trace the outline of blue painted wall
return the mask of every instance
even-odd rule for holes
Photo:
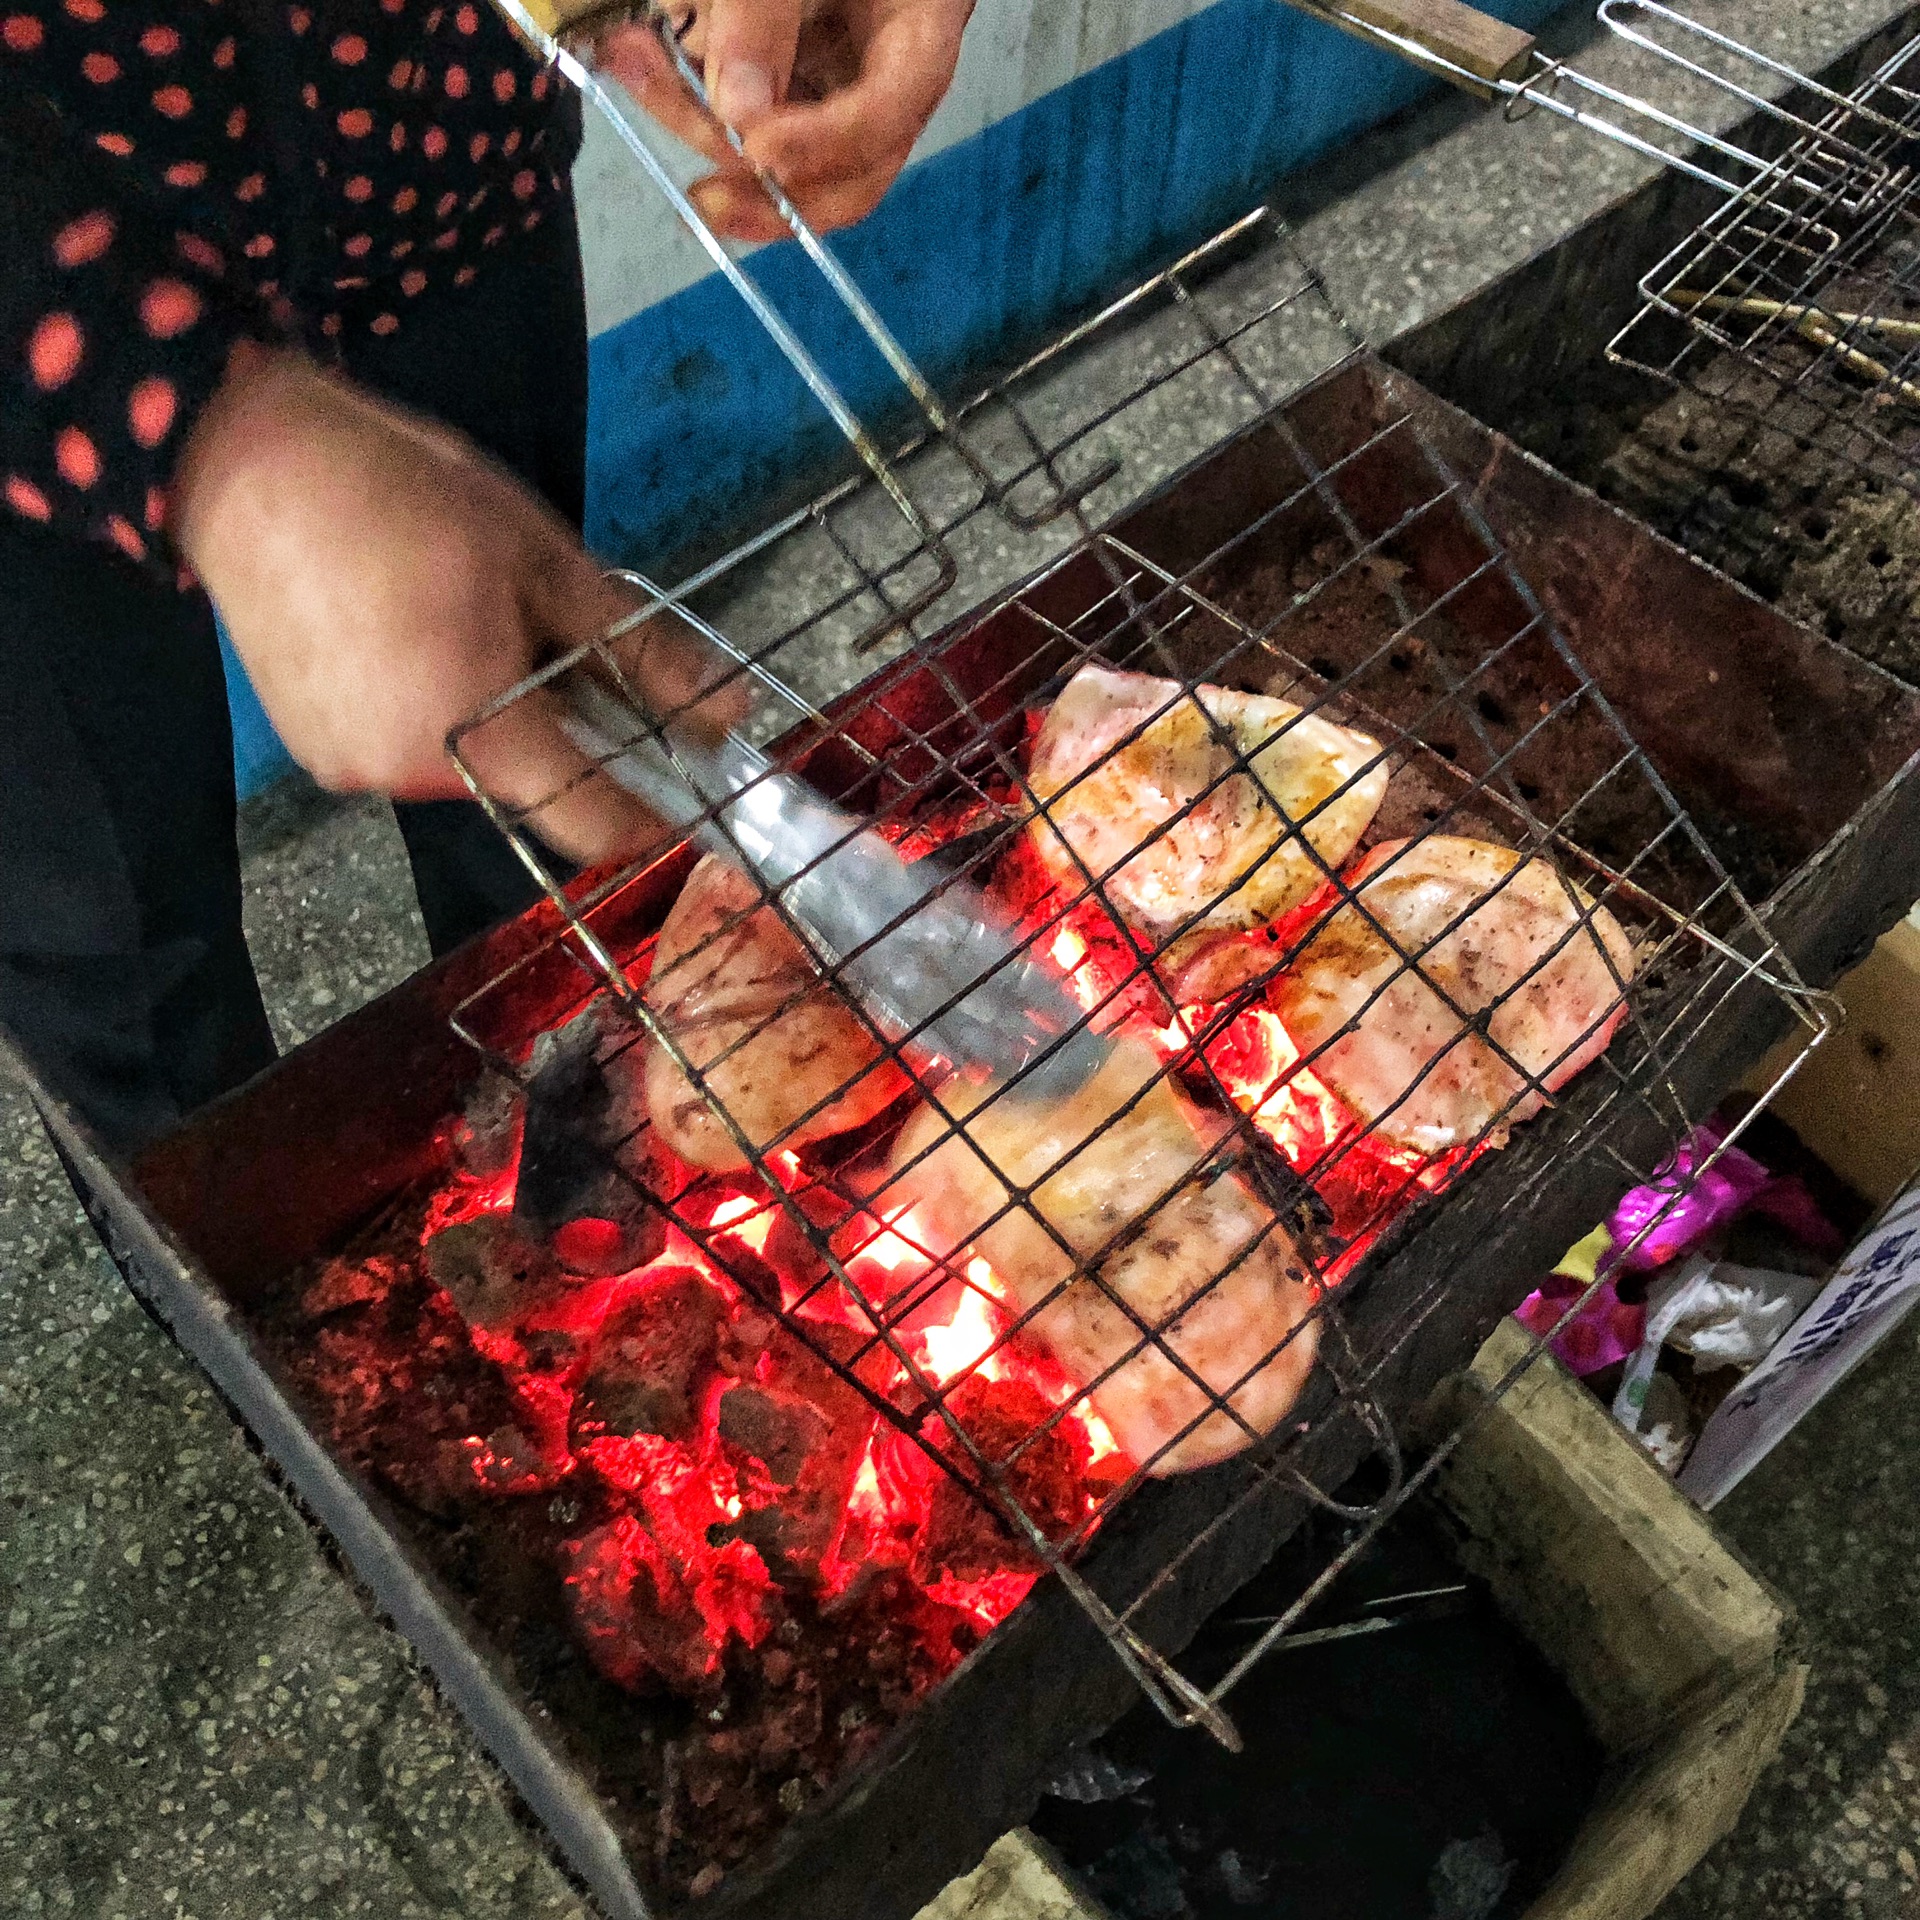
[[[964,386],[967,366],[1034,342],[1067,315],[1090,306],[1248,208],[1274,179],[1417,98],[1437,82],[1272,0],[1226,0],[913,168],[868,221],[832,239],[836,253],[918,361],[937,381]],[[716,274],[594,340],[588,537],[597,550],[637,565],[724,528],[747,503],[842,450],[836,431],[769,340],[747,323],[736,296]],[[857,407],[886,403],[898,389],[794,244],[759,252],[748,264]],[[1495,0],[1491,10],[1530,26],[1553,12],[1556,0]]]
[[[1272,0],[1225,0],[912,168],[868,221],[834,238],[835,252],[935,380],[963,390],[967,366],[1011,353],[1247,209],[1272,180],[1417,99],[1438,84],[1398,59],[1364,46]],[[606,557],[640,566],[738,527],[754,502],[841,455],[838,433],[717,274],[603,332],[592,342],[588,539]],[[752,255],[750,267],[858,407],[873,409],[896,396],[890,377],[791,242]],[[237,776],[245,794],[285,770],[287,760],[229,654]],[[1483,0],[1490,10],[1519,25],[1539,25],[1558,0]]]

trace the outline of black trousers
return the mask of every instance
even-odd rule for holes
[[[10,518],[0,524],[0,1024],[112,1150],[129,1154],[276,1057],[242,932],[231,734],[213,614],[205,595],[156,582],[110,549],[57,538]],[[485,271],[470,289],[445,291],[387,340],[369,336],[348,363],[360,381],[464,431],[580,524],[584,499],[587,340],[577,236],[570,204]],[[395,806],[434,954],[527,905],[534,888],[505,842],[473,803],[454,801]]]

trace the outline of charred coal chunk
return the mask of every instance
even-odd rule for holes
[[[726,1388],[719,1401],[718,1421],[721,1438],[758,1462],[781,1496],[773,1505],[751,1508],[724,1532],[753,1544],[776,1578],[787,1584],[812,1578],[839,1532],[873,1425],[873,1407],[845,1374],[859,1369],[867,1343],[852,1329],[823,1323],[808,1329],[833,1357],[831,1363],[806,1347],[790,1329],[780,1328],[754,1376]]]
[[[512,1168],[520,1142],[522,1101],[518,1085],[503,1072],[488,1070],[468,1097],[453,1136],[453,1155],[460,1168],[477,1179],[492,1180],[505,1176]]]
[[[400,1277],[399,1262],[385,1254],[359,1258],[341,1257],[328,1261],[301,1296],[300,1315],[303,1320],[315,1321],[385,1300]]]
[[[623,1515],[562,1545],[565,1591],[574,1626],[594,1667],[613,1683],[632,1690],[650,1673],[677,1691],[696,1696],[712,1687],[720,1661],[703,1619],[644,1527],[630,1515]]]
[[[1018,1380],[988,1380],[976,1375],[960,1383],[946,1398],[947,1412],[1004,1482],[1007,1497],[1048,1539],[1062,1540],[1084,1515],[1087,1450],[1077,1428],[1060,1421],[1047,1426],[1054,1409],[1034,1387]],[[1042,1563],[1027,1538],[976,1494],[943,1471],[935,1475],[926,1525],[916,1543],[912,1572],[925,1585],[944,1579],[979,1580],[1000,1572],[1037,1570]],[[987,1480],[947,1426],[937,1416],[929,1422],[929,1438],[972,1478]]]
[[[626,1169],[638,1151],[636,1140],[645,1123],[643,1030],[609,999],[601,998],[562,1028],[536,1041],[525,1100],[525,1123],[513,1213],[529,1231],[548,1240],[568,1267],[585,1273],[616,1274],[638,1267],[665,1249],[666,1217]]]
[[[490,1336],[510,1336],[526,1319],[555,1309],[571,1285],[547,1249],[525,1233],[511,1216],[490,1213],[445,1228],[426,1244],[426,1262],[431,1279],[447,1294],[469,1329]]]
[[[799,1189],[775,1215],[766,1241],[766,1259],[801,1293],[826,1283],[831,1269],[816,1240],[816,1233],[838,1249],[835,1236],[843,1234],[855,1212],[855,1205],[824,1181]],[[802,1225],[802,1217],[814,1231]]]
[[[744,1383],[726,1390],[720,1402],[718,1424],[721,1437],[761,1461],[774,1485],[785,1489],[796,1484],[809,1457],[826,1443],[828,1431],[826,1419],[805,1401]]]
[[[747,1379],[756,1373],[768,1348],[780,1333],[780,1322],[774,1313],[761,1307],[749,1297],[738,1301],[722,1330],[718,1356],[719,1370],[736,1379]]]
[[[459,1445],[460,1460],[473,1484],[491,1495],[510,1497],[551,1492],[566,1476],[570,1463],[542,1447],[511,1421],[496,1428],[483,1438],[469,1437]]]
[[[685,1440],[694,1433],[703,1388],[718,1370],[727,1305],[715,1287],[693,1268],[675,1268],[628,1286],[599,1329],[586,1376],[573,1403],[572,1434],[576,1448],[595,1437],[644,1433]]]

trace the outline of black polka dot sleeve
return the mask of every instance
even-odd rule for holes
[[[168,483],[182,446],[240,334],[295,339],[322,357],[346,352],[355,336],[399,333],[416,303],[475,284],[491,258],[539,225],[560,193],[578,141],[578,101],[476,0],[0,0],[0,509],[174,572],[165,537]]]
[[[87,148],[47,103],[7,80],[0,94],[0,254],[0,488],[10,514],[109,543],[134,561],[172,567],[163,543],[168,483],[186,427],[222,377],[227,354],[238,333],[271,333],[271,322],[258,301],[230,281],[221,249],[191,231],[175,229],[109,156]]]

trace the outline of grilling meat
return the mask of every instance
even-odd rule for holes
[[[1078,893],[1086,884],[1082,863],[1123,918],[1161,942],[1186,929],[1245,929],[1277,917],[1308,898],[1325,878],[1301,837],[1334,869],[1351,853],[1379,807],[1390,777],[1375,740],[1278,699],[1205,685],[1188,695],[1173,681],[1091,665],[1081,667],[1047,713],[1031,753],[1030,783],[1051,817],[1031,823],[1036,849],[1059,883]],[[1210,713],[1251,772],[1235,771],[1236,756],[1207,723]]]
[[[1038,1309],[1027,1330],[1044,1342],[1130,1455],[1157,1475],[1195,1468],[1235,1454],[1278,1423],[1292,1406],[1313,1363],[1318,1325],[1305,1319],[1314,1297],[1299,1250],[1274,1215],[1235,1174],[1202,1167],[1225,1124],[1207,1119],[1167,1083],[1164,1064],[1144,1042],[1128,1037],[1089,1084],[1069,1100],[1042,1106],[1003,1096],[992,1087],[955,1085],[940,1096],[962,1131],[929,1106],[912,1118],[895,1149],[896,1195],[917,1205],[915,1237],[943,1259],[970,1244],[997,1272],[1017,1313]],[[1011,1204],[1010,1184],[1031,1191],[1031,1202]],[[1226,1400],[1241,1418],[1207,1410]]]
[[[757,1150],[789,1149],[863,1125],[898,1097],[908,1082],[897,1064],[884,1057],[869,1028],[829,982],[747,876],[712,855],[699,862],[662,928],[644,998]],[[736,1141],[664,1047],[651,1042],[646,1067],[646,1101],[654,1125],[672,1151],[696,1166],[723,1172],[748,1164]]]
[[[1417,842],[1395,841],[1375,847],[1348,882],[1378,928],[1348,904],[1328,914],[1274,990],[1274,1006],[1302,1054],[1314,1055],[1311,1069],[1383,1137],[1430,1155],[1475,1141],[1496,1124],[1503,1130],[1536,1114],[1545,1102],[1514,1070],[1515,1064],[1551,1092],[1603,1053],[1625,1011],[1622,988],[1634,968],[1630,944],[1615,918],[1564,879],[1550,862],[1478,840],[1436,835]],[[1486,1013],[1486,1039],[1462,1022]]]

